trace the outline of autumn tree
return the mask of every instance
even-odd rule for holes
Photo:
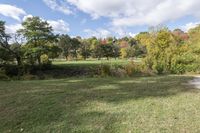
[[[145,59],[145,62],[146,66],[158,73],[160,74],[164,72],[168,72],[170,70],[171,64],[171,60],[173,53],[173,37],[170,31],[169,31],[165,29],[158,31],[155,35],[155,37],[147,47],[147,55]]]

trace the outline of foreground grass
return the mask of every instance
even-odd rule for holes
[[[24,81],[0,82],[0,132],[34,132],[38,133],[47,132],[65,132],[69,133],[74,132],[88,133],[89,132],[93,133],[98,132],[104,133],[111,132],[115,133],[148,132],[200,132],[200,91],[191,88],[194,87],[183,84],[192,78],[188,77],[164,76],[162,77],[146,77],[119,79],[117,78],[87,78],[69,79],[55,80],[33,81]]]

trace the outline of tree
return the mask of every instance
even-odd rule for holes
[[[8,50],[4,48],[1,46],[0,47],[0,65],[3,64],[1,65],[8,63],[9,62],[13,62],[13,58]]]
[[[113,45],[107,44],[103,45],[100,45],[100,51],[103,53],[101,54],[102,56],[107,58],[108,61],[109,59],[109,58],[114,56],[114,51],[113,47],[114,49]]]
[[[98,58],[99,61],[103,56],[103,53],[102,44],[98,44],[98,46],[97,44],[93,52],[93,57]]]
[[[83,40],[80,47],[80,51],[79,51],[81,56],[84,58],[85,61],[91,54],[91,47],[89,42],[87,41],[89,40]]]
[[[141,41],[139,41],[134,38],[129,38],[128,46],[126,50],[127,56],[127,57],[131,58],[136,57],[144,57],[146,53],[146,49],[144,44],[143,46],[140,42]]]
[[[171,33],[173,34],[175,39],[178,45],[179,44],[183,44],[189,39],[189,35],[180,29],[176,29]]]
[[[100,44],[100,40],[99,40],[95,37],[91,37],[93,38],[88,38],[87,40],[90,45],[91,55],[93,58],[97,58],[100,59],[101,58],[101,54],[100,51],[98,51]]]
[[[48,54],[48,43],[52,43],[56,40],[56,36],[53,34],[53,30],[51,26],[45,21],[41,19],[38,17],[28,17],[22,24],[23,28],[19,30],[19,33],[22,33],[26,39],[27,41],[26,45],[30,45],[28,46],[30,50],[28,52],[29,57],[34,58],[37,60],[39,65],[41,65],[41,55],[46,54]]]
[[[48,49],[48,56],[50,59],[54,59],[59,57],[62,51],[62,49],[56,45],[54,44],[49,44]]]
[[[174,54],[174,49],[176,49],[176,46],[172,44],[174,44],[174,39],[170,31],[169,31],[165,29],[161,30],[156,33],[154,33],[155,37],[151,42],[153,42],[147,46],[147,55],[145,59],[146,66],[151,69],[155,71],[160,74],[164,72],[169,72],[171,68],[171,64],[172,58]]]
[[[62,49],[63,55],[66,59],[67,61],[68,59],[68,57],[70,54],[71,47],[72,43],[71,45],[71,40],[70,36],[66,35],[61,35],[58,40],[60,40],[58,42],[58,46]]]
[[[81,42],[76,38],[72,38],[71,41],[71,47],[70,54],[71,54],[73,58],[77,59],[78,55],[78,50],[81,44]]]
[[[0,47],[2,53],[3,51],[1,58],[4,60],[11,60],[11,58],[13,58],[17,61],[17,65],[20,66],[22,65],[22,56],[23,56],[21,48],[22,43],[22,39],[23,40],[21,35],[19,34],[15,34],[12,36],[5,33],[5,22],[1,21],[0,22]],[[9,44],[9,41],[13,42],[13,44]],[[6,56],[8,57],[5,57]]]
[[[115,59],[119,57],[120,57],[120,49],[119,45],[115,44],[111,47],[114,47],[112,48],[113,50],[112,54],[113,53],[112,57],[116,58]]]

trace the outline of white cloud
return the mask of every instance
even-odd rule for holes
[[[52,27],[54,31],[54,33],[59,34],[65,34],[70,31],[69,24],[63,20],[61,19],[57,20],[47,20],[47,21]],[[30,13],[29,15],[27,15],[23,17],[23,21],[24,21],[28,18],[33,17]],[[46,21],[45,19],[41,18],[43,21]]]
[[[169,21],[173,21],[182,17],[189,15],[197,17],[200,17],[200,7],[199,9],[200,1],[198,0],[109,0],[111,1],[105,0],[66,0],[70,3],[75,6],[80,10],[91,15],[92,18],[96,19],[100,17],[106,17],[110,19],[111,20],[111,24],[115,26],[127,26],[146,25],[151,26],[161,24]]]
[[[60,1],[58,0],[43,0],[44,3],[53,10],[56,11],[58,11],[68,15],[73,13],[72,12],[70,9],[70,8],[67,3],[61,0]]]
[[[10,25],[5,25],[6,31],[6,33],[10,34],[15,33],[16,33],[16,31],[22,28],[22,25],[20,24],[12,24]]]
[[[62,20],[55,20],[57,21],[53,20],[49,20],[47,21],[50,25],[50,27],[51,25],[54,31],[54,33],[59,34],[65,34],[70,31],[69,26],[69,24]],[[9,25],[5,25],[6,31],[6,33],[13,34],[11,33],[16,33],[16,31],[23,28],[21,24],[13,24]],[[27,17],[31,17],[32,16],[27,16]],[[24,20],[26,17],[26,15],[25,17]]]
[[[111,36],[111,32],[105,29],[101,28],[100,28],[96,30],[86,29],[84,31],[87,35],[87,37],[96,36],[94,37],[101,38],[105,38]]]
[[[181,29],[182,29],[187,32],[188,31],[193,28],[197,27],[200,23],[200,22],[192,22],[188,23],[186,25],[182,26],[181,25]]]
[[[48,20],[47,22],[51,25],[53,29],[56,34],[65,34],[70,31],[69,24],[63,20],[55,20],[57,21],[53,20]]]
[[[30,14],[28,15],[27,15],[23,17],[23,21],[24,21],[28,18],[32,18],[34,16]]]
[[[6,16],[6,17],[10,17],[18,21],[21,21],[21,18],[20,17],[27,14],[26,13],[23,9],[22,9],[12,5],[4,4],[0,4],[0,14]]]
[[[129,36],[134,38],[138,33],[135,33],[129,32]]]

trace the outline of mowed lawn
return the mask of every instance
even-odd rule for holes
[[[54,60],[52,61],[53,65],[64,66],[64,67],[67,66],[84,66],[82,67],[87,66],[95,66],[103,64],[114,65],[123,65],[127,64],[131,62],[131,60],[126,59],[115,59],[117,60],[113,59],[107,60],[104,59],[100,60],[94,60],[96,59],[92,60],[74,61],[58,60]],[[133,61],[137,63],[137,62],[141,62],[141,60],[143,59],[140,58],[132,60]]]
[[[71,133],[124,133],[147,132],[168,132],[182,133],[185,132],[200,132],[200,91],[192,86],[186,84],[192,77],[180,76],[159,76],[155,77],[120,78],[75,78],[54,80],[32,81],[18,81],[0,82],[0,132],[3,133],[11,132],[15,133],[17,132],[52,133],[56,132]]]

